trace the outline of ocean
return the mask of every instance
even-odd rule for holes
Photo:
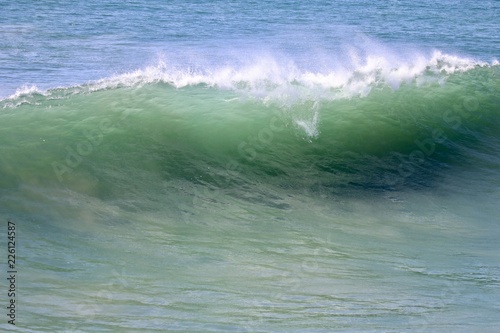
[[[497,332],[500,322],[500,1],[466,1],[230,1],[8,1],[0,0],[0,220],[2,332]]]

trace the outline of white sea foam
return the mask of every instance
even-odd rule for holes
[[[16,89],[15,93],[7,97],[6,99],[14,100],[19,98],[31,96],[35,94],[43,95],[46,93],[45,92],[41,90],[35,85],[24,85]]]
[[[64,87],[43,91],[34,85],[20,87],[14,94],[2,100],[17,101],[38,95],[43,95],[56,98],[67,95],[126,87],[139,86],[157,83],[165,83],[177,88],[200,85],[213,88],[235,91],[248,97],[260,99],[265,103],[278,103],[284,106],[289,106],[304,100],[331,100],[356,97],[365,97],[376,87],[388,87],[396,91],[403,84],[413,84],[418,85],[434,83],[443,83],[450,75],[483,66],[497,66],[499,62],[495,60],[490,63],[443,53],[439,50],[427,55],[417,53],[411,57],[398,56],[384,49],[370,53],[348,50],[346,59],[329,67],[325,66],[306,66],[299,61],[294,61],[286,58],[268,54],[250,56],[243,61],[239,59],[224,65],[208,65],[201,60],[202,65],[194,65],[188,66],[169,61],[165,55],[153,65],[76,86]]]
[[[313,115],[312,119],[301,119],[295,120],[295,122],[298,126],[304,130],[309,139],[313,138],[317,138],[319,135],[319,114],[317,110],[316,110]]]
[[[16,89],[15,93],[3,99],[0,99],[0,101],[7,102],[3,106],[3,108],[14,108],[27,103],[31,103],[30,98],[36,95],[47,95],[47,92],[41,90],[35,85],[24,85]]]
[[[254,58],[253,62],[244,64],[216,66],[205,68],[195,66],[184,68],[162,59],[155,65],[94,82],[91,88],[97,90],[125,86],[140,85],[161,82],[169,84],[177,88],[200,85],[245,92],[257,97],[273,97],[286,96],[293,93],[319,94],[324,98],[329,97],[334,99],[368,95],[374,87],[384,85],[397,90],[403,83],[420,82],[440,82],[452,73],[463,72],[481,66],[496,65],[467,58],[445,54],[436,50],[430,56],[418,55],[410,59],[402,59],[389,55],[378,54],[361,57],[354,52],[350,56],[349,62],[341,64],[331,69],[311,70],[288,60],[281,61],[268,55]]]

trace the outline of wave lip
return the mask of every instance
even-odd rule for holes
[[[47,96],[49,92],[40,90],[36,85],[24,85],[16,89],[15,93],[3,99],[0,99],[0,102],[6,102],[4,108],[10,107],[13,108],[26,103],[29,103],[27,99],[31,98],[37,95]]]
[[[275,58],[267,56],[260,57],[250,63],[237,66],[227,65],[208,68],[194,67],[180,68],[161,59],[158,64],[95,82],[96,86],[114,87],[163,82],[178,88],[200,85],[236,90],[271,90],[284,85],[329,89],[348,88],[364,96],[362,87],[368,87],[379,84],[385,84],[397,90],[401,83],[410,81],[420,77],[435,77],[439,80],[453,73],[464,72],[479,67],[498,65],[498,60],[489,63],[447,54],[435,50],[430,57],[419,55],[410,60],[398,60],[391,56],[377,55],[371,55],[361,58],[355,53],[351,54],[349,63],[330,69],[316,71],[301,67],[291,60],[279,61]]]
[[[269,55],[255,57],[245,62],[237,61],[231,65],[220,65],[186,66],[170,63],[163,59],[154,65],[79,85],[58,88],[42,91],[34,85],[20,87],[15,93],[0,101],[7,102],[4,107],[15,107],[21,104],[30,103],[29,99],[36,95],[54,97],[113,89],[163,83],[178,89],[196,86],[234,91],[248,97],[260,99],[266,102],[278,101],[285,106],[305,99],[325,100],[348,99],[354,97],[366,97],[375,88],[399,89],[402,84],[414,84],[418,86],[428,84],[443,84],[450,75],[471,70],[479,67],[498,66],[499,62],[495,60],[490,63],[434,51],[431,55],[417,55],[409,59],[395,56],[391,54],[377,53],[360,56],[356,51],[351,51],[347,61],[330,68],[314,69],[308,68],[288,59],[283,60]]]

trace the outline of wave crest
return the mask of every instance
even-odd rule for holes
[[[79,85],[42,91],[35,86],[23,86],[12,95],[2,100],[5,107],[15,107],[21,104],[30,103],[29,97],[41,95],[57,98],[68,95],[152,84],[163,83],[179,89],[193,86],[197,86],[234,91],[247,97],[259,99],[266,103],[278,102],[282,105],[289,106],[304,100],[333,100],[367,96],[374,88],[398,90],[402,84],[413,84],[417,86],[432,84],[443,84],[450,75],[481,67],[498,66],[499,62],[495,60],[490,63],[443,53],[438,50],[429,55],[416,54],[411,58],[398,56],[388,53],[377,53],[360,56],[356,50],[350,50],[346,60],[333,66],[311,69],[292,60],[270,55],[255,56],[242,62],[237,60],[234,65],[192,66],[179,65],[162,58],[154,65]]]
[[[299,65],[293,61],[268,55],[257,57],[243,64],[208,67],[191,67],[183,68],[162,59],[155,65],[98,81],[93,84],[93,89],[105,89],[118,87],[160,83],[164,83],[179,89],[192,86],[202,86],[233,91],[246,97],[257,99],[267,103],[277,103],[286,108],[306,100],[326,100],[349,99],[355,97],[366,97],[375,89],[387,89],[398,90],[402,84],[413,84],[417,86],[433,84],[443,84],[450,75],[470,70],[479,67],[498,65],[498,62],[489,63],[447,54],[435,50],[430,56],[419,55],[410,60],[381,55],[369,55],[361,58],[355,53],[351,54],[347,63],[339,64],[333,68],[326,68],[313,70]]]

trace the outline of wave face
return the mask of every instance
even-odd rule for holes
[[[156,178],[165,181],[180,180],[228,191],[243,184],[263,182],[293,189],[312,188],[330,193],[345,192],[346,188],[392,190],[407,186],[430,186],[439,179],[441,173],[453,172],[458,167],[482,168],[496,161],[499,118],[498,98],[500,90],[498,65],[473,61],[435,52],[432,56],[394,67],[386,58],[369,57],[353,71],[342,70],[325,72],[302,71],[291,63],[280,64],[275,60],[266,58],[241,68],[227,67],[203,70],[169,68],[166,63],[83,85],[42,91],[33,86],[23,88],[2,101],[1,142],[12,143],[3,146],[2,188],[12,188],[22,184],[28,174],[38,182],[53,186],[71,185],[79,179],[111,192],[123,190],[117,185],[138,173],[146,175],[153,182]],[[29,129],[22,129],[25,124],[37,124]]]

